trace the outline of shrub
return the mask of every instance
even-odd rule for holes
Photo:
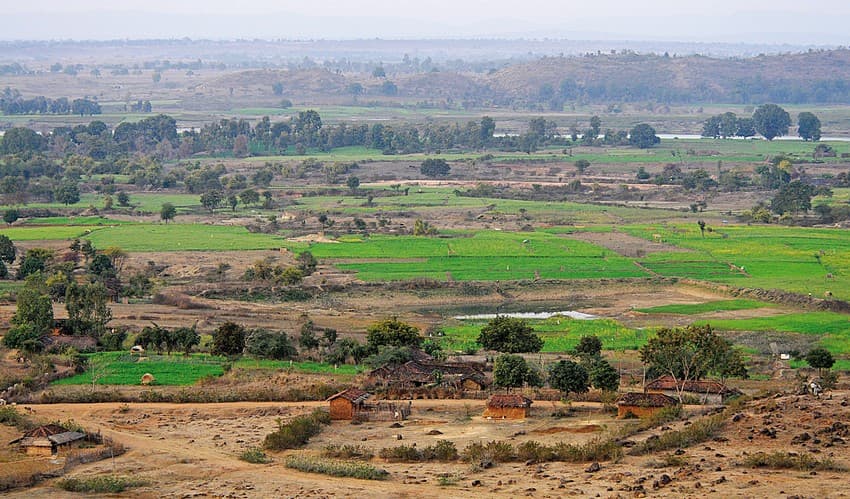
[[[371,450],[360,445],[352,444],[337,445],[332,444],[327,446],[326,446],[322,453],[323,457],[350,459],[359,459],[368,460],[372,458],[374,454]]]
[[[330,423],[330,415],[325,411],[316,408],[311,414],[294,418],[289,423],[285,424],[278,418],[278,430],[267,435],[262,446],[266,449],[275,451],[298,448],[306,444],[310,438],[321,432],[322,426]]]
[[[843,471],[844,467],[837,464],[829,458],[825,458],[820,461],[810,454],[799,454],[795,453],[778,451],[769,454],[764,452],[758,452],[750,455],[745,458],[743,464],[748,467],[757,468],[790,469],[805,471],[817,470],[822,471]]]
[[[415,447],[406,445],[395,446],[397,447],[384,448],[379,452],[379,456],[384,459],[391,462],[415,462],[423,460],[423,455],[421,451]]]
[[[553,459],[557,461],[572,462],[607,461],[618,461],[622,456],[623,452],[621,447],[614,439],[605,439],[597,438],[580,445],[563,442],[556,443],[553,449]]]
[[[119,493],[131,488],[147,485],[147,482],[139,479],[117,476],[96,476],[92,477],[78,478],[75,477],[63,479],[56,483],[57,487],[69,492],[92,493]]]
[[[496,463],[513,461],[515,457],[514,450],[510,443],[498,441],[492,441],[485,444],[478,442],[471,443],[462,451],[462,456],[465,461],[476,463],[491,462]]]
[[[338,477],[348,477],[361,479],[378,480],[384,480],[389,474],[386,470],[380,469],[367,463],[346,461],[330,460],[312,457],[302,456],[289,456],[285,462],[285,467],[304,472],[317,473]]]
[[[425,447],[422,452],[422,455],[425,460],[433,460],[445,462],[458,460],[459,455],[456,446],[452,441],[444,440],[440,440],[433,445]]]
[[[253,447],[244,451],[239,457],[239,459],[250,463],[257,464],[265,464],[271,461],[270,460],[269,457],[264,453],[262,449],[257,447]]]
[[[522,460],[536,462],[544,462],[552,460],[554,453],[552,448],[535,441],[526,441],[517,446],[517,455],[521,461]]]
[[[716,415],[702,418],[696,420],[690,425],[678,431],[670,431],[663,434],[656,438],[651,438],[646,440],[632,449],[631,454],[636,455],[641,455],[653,452],[667,450],[675,448],[684,448],[697,443],[705,441],[713,437],[725,424],[726,414],[718,414]]]

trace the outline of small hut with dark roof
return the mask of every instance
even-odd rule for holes
[[[661,393],[673,397],[678,397],[680,391],[683,397],[685,397],[697,400],[703,404],[711,404],[720,405],[726,402],[730,398],[741,395],[740,391],[715,380],[699,380],[677,381],[672,376],[664,375],[650,382],[645,385],[645,391],[651,393]]]
[[[71,447],[74,443],[82,440],[86,438],[86,434],[81,432],[71,431],[61,426],[53,424],[48,424],[34,429],[27,432],[21,437],[9,443],[12,445],[17,445],[29,455],[48,456],[57,455],[61,449]]]
[[[623,418],[630,415],[642,418],[649,417],[661,409],[675,405],[678,403],[676,399],[660,393],[651,393],[630,392],[622,394],[617,402],[618,410],[618,418]]]
[[[354,419],[356,415],[364,409],[365,402],[371,395],[365,391],[355,388],[348,389],[333,395],[326,400],[330,403],[330,416],[332,420],[350,420]]]
[[[486,417],[504,419],[525,419],[533,402],[532,400],[521,395],[513,394],[494,394],[487,400],[487,404],[483,416]]]

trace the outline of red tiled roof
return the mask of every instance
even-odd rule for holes
[[[658,393],[629,392],[621,395],[617,402],[617,405],[647,407],[664,407],[674,405],[678,402],[670,396]]]
[[[685,382],[679,381],[678,385],[682,391],[697,393],[722,394],[733,393],[735,390],[717,381],[711,380],[690,380]],[[645,390],[677,390],[677,382],[669,374],[652,381],[645,386]]]

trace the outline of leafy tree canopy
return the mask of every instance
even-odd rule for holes
[[[477,341],[485,349],[511,353],[536,352],[540,351],[543,345],[543,340],[537,336],[526,320],[504,316],[497,316],[482,328]]]

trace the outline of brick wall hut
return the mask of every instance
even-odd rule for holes
[[[365,391],[355,388],[350,388],[331,396],[327,400],[330,405],[329,413],[332,420],[351,420],[355,418],[358,413],[363,411],[365,402],[371,395]]]
[[[630,392],[622,395],[617,401],[618,411],[618,418],[622,418],[626,417],[630,414],[642,418],[649,417],[663,408],[673,406],[677,404],[677,400],[661,393],[652,393]]]
[[[525,419],[533,402],[528,398],[521,395],[511,394],[494,394],[488,399],[483,416],[486,417],[502,419]]]

